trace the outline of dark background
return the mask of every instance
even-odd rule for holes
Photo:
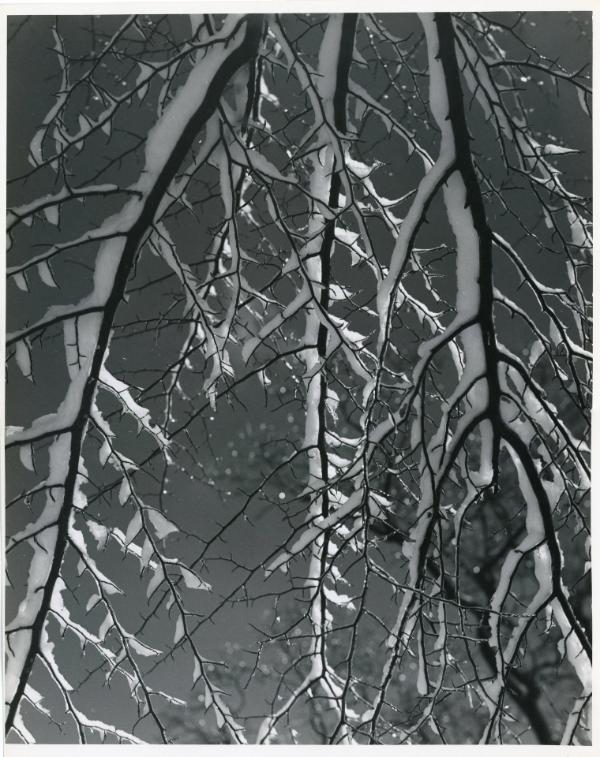
[[[216,412],[207,411],[196,433],[201,444],[182,471],[173,473],[163,494],[171,517],[193,533],[208,534],[244,504],[243,495],[289,446],[289,440],[302,437],[302,413],[298,397],[299,379],[293,376],[281,377],[283,393],[266,401],[262,386],[255,378],[241,387],[234,402],[219,402]],[[54,16],[12,16],[8,24],[8,74],[7,173],[9,180],[29,170],[27,155],[33,132],[52,104],[59,77],[50,29]],[[288,534],[288,526],[279,506],[293,497],[299,483],[282,476],[270,483],[250,512],[251,516],[230,529],[219,549],[206,564],[205,577],[213,586],[215,596],[228,593],[244,573],[229,561],[230,553],[240,565],[254,567]],[[253,651],[259,635],[254,627],[271,623],[273,599],[269,596],[253,602],[224,607],[213,622],[202,626],[200,648],[208,658],[234,660],[233,677],[254,663]],[[528,90],[536,104],[536,121],[547,134],[564,135],[581,149],[581,154],[561,159],[568,168],[569,186],[587,196],[591,191],[591,127],[572,95],[561,88],[559,105],[545,93],[549,84],[529,82]],[[47,336],[35,386],[11,370],[6,394],[6,422],[23,424],[58,405],[65,392],[61,334]],[[572,70],[591,62],[591,14],[529,13],[528,42]],[[56,299],[55,291],[33,283],[33,297],[7,285],[7,331],[37,318]],[[144,353],[156,366],[164,362],[172,349],[168,337],[139,336],[132,355],[126,340],[113,342],[111,361],[126,370]],[[177,654],[153,678],[186,701],[202,695],[190,691],[190,673],[186,656]],[[100,696],[91,687],[89,695],[82,690],[82,704],[94,700],[93,710],[109,720],[122,718],[129,696],[126,687],[116,682]],[[79,267],[92,263],[77,252],[56,267],[67,301],[75,301],[85,292],[86,282],[78,274]],[[130,562],[113,550],[114,577],[120,581],[126,594],[120,605],[124,622],[134,622],[134,604],[128,609],[127,598],[140,591],[140,582]],[[70,214],[56,232],[56,238],[69,238],[96,224],[115,209],[109,201],[102,207],[82,208],[79,215]],[[64,36],[84,50],[90,41],[88,17],[70,16],[59,19]],[[271,660],[267,659],[264,674],[258,674],[246,695],[245,713],[257,712],[269,686]],[[390,155],[390,171],[378,173],[378,188],[389,197],[397,194],[398,169],[389,145],[382,144],[379,154],[383,160]],[[9,454],[7,461],[7,501],[33,478],[19,466],[17,455]],[[8,184],[8,207],[41,195],[51,188],[21,181]],[[439,206],[434,208],[419,243],[435,244],[449,234]],[[64,644],[58,653],[68,674],[75,676],[87,662],[74,643]],[[40,721],[38,734],[44,742],[71,740],[75,734]],[[250,593],[275,592],[286,585],[282,576],[276,576],[263,588],[260,572],[253,580]],[[399,14],[388,26],[404,32],[419,26],[415,16]],[[204,729],[215,729],[211,721],[197,731],[189,722],[182,726],[182,740],[202,741]],[[554,268],[551,256],[539,263],[548,284],[563,272],[559,260]],[[19,576],[27,571],[27,553],[10,556],[9,573]],[[103,35],[115,27],[116,18],[98,15],[94,21],[95,31]],[[192,537],[172,545],[190,560],[199,547]],[[7,517],[8,535],[21,528],[28,515],[16,513],[13,508]],[[32,254],[17,239],[8,256],[9,265]],[[126,184],[136,176],[134,163],[118,167],[119,184]],[[159,641],[171,633],[169,620],[157,621],[151,633]],[[139,107],[131,109],[130,129],[143,131],[144,115]],[[195,229],[181,226],[179,239],[184,246],[196,245]],[[138,273],[137,282],[150,279],[158,270],[146,256],[144,270]],[[134,304],[122,307],[117,321],[124,323],[139,312]],[[19,598],[19,591],[7,591],[7,618],[11,617]],[[420,171],[402,165],[402,182],[410,186]],[[286,597],[276,615],[293,612],[297,597]],[[102,151],[85,150],[89,170],[102,159]],[[172,17],[174,34],[187,28],[187,17]],[[373,92],[386,90],[384,76],[370,83]],[[512,332],[517,346],[528,347],[527,337]],[[172,290],[158,288],[156,298],[167,298]],[[524,216],[535,211],[534,205],[521,207]],[[382,613],[389,599],[383,592],[380,600]],[[47,243],[48,227],[43,225],[39,232]],[[235,367],[241,367],[240,355],[232,356]],[[515,14],[498,14],[498,19],[510,20]],[[359,285],[361,273],[357,271],[351,284]],[[388,544],[390,556],[399,548]],[[131,428],[131,445],[137,444]]]

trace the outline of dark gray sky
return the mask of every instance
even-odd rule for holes
[[[248,491],[257,483],[259,473],[290,448],[290,440],[302,438],[300,405],[293,392],[300,387],[293,377],[285,382],[285,392],[266,409],[262,389],[255,378],[239,389],[239,403],[219,402],[216,412],[205,412],[206,437],[196,425],[198,443],[197,459],[203,466],[172,473],[165,494],[169,514],[183,527],[205,538],[245,502],[241,490]],[[35,128],[50,106],[59,79],[50,31],[51,17],[9,17],[8,77],[7,172],[8,178],[26,171],[28,147]],[[277,478],[265,488],[267,499],[252,505],[248,510],[249,520],[241,519],[209,557],[234,555],[238,564],[254,567],[289,532],[283,509],[300,485],[286,476]],[[531,95],[541,116],[539,121],[548,133],[565,134],[583,150],[581,155],[564,158],[583,195],[591,191],[591,129],[573,96],[561,90],[562,104],[557,108],[546,104],[546,81]],[[50,336],[44,350],[44,390],[13,375],[7,386],[6,407],[7,423],[23,423],[58,404],[65,391],[65,372],[61,363],[62,337],[58,336],[54,355]],[[563,15],[532,13],[528,33],[530,43],[561,61],[566,68],[575,69],[591,60],[591,14],[581,14],[581,32]],[[207,658],[243,657],[242,651],[232,652],[230,644],[249,649],[258,638],[253,626],[262,624],[273,600],[265,599],[252,604],[223,609],[215,622],[203,625],[198,645]],[[9,286],[7,294],[7,330],[34,318],[54,301],[55,291],[37,285],[34,299]],[[139,341],[135,354],[128,355],[127,344],[115,344],[113,362],[122,361],[123,366],[135,365],[142,349],[153,364],[160,364],[172,348],[164,336],[154,342],[151,335]],[[227,560],[209,560],[204,575],[218,594],[226,593],[244,574]],[[189,696],[190,670],[184,655],[177,656],[164,670],[164,685],[185,699]],[[115,576],[130,587],[120,607],[127,621],[135,622],[136,604],[127,609],[127,595],[135,596],[141,587],[129,561],[122,561],[123,568],[115,567]],[[439,243],[448,232],[441,207],[435,206],[419,241],[423,246]],[[128,693],[116,683],[97,706],[103,717],[118,717]],[[61,272],[65,294],[76,302],[84,285],[73,259]],[[11,454],[7,459],[9,499],[30,479]],[[18,204],[40,193],[40,188],[28,181],[9,185],[8,205]],[[81,215],[69,218],[56,234],[70,236],[94,222],[94,210],[82,209]],[[393,162],[389,176],[379,175],[378,186],[388,197],[397,193],[398,169]],[[253,582],[253,592],[273,591],[284,586],[283,576],[277,576],[263,586],[260,572]],[[76,672],[80,662],[75,644],[62,651],[67,669]],[[68,38],[77,37],[84,18],[60,19]],[[7,529],[18,529],[27,518],[27,513],[8,513]],[[545,259],[540,265],[548,280],[559,275],[562,268]],[[189,560],[202,545],[192,539],[178,546]],[[249,710],[264,693],[267,687],[259,677],[249,703]],[[409,186],[418,173],[417,167],[407,164],[401,181]],[[22,553],[10,569],[24,576],[28,557]],[[397,16],[397,29],[415,28],[415,17]],[[19,248],[18,239],[8,261],[28,255],[29,250]],[[148,268],[138,276],[137,282],[159,270],[145,257]],[[158,638],[172,626],[163,620],[152,631]],[[136,307],[124,305],[118,318],[126,320]],[[382,614],[390,598],[382,593],[377,603]],[[384,143],[374,153],[384,159],[391,149]],[[96,20],[97,29],[110,28],[111,20],[104,18]],[[59,736],[52,727],[42,731],[50,741]],[[8,617],[17,599],[8,594]],[[81,31],[80,47],[86,46],[87,32]],[[156,297],[167,297],[170,290],[161,289]],[[523,214],[531,214],[533,207],[522,207]],[[542,116],[546,107],[552,123]],[[123,512],[115,516],[126,525]],[[140,126],[132,120],[131,127],[134,131]],[[175,28],[185,20],[174,19]],[[99,151],[91,160],[101,160]],[[480,140],[483,153],[487,145]]]

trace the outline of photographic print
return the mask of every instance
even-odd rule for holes
[[[592,396],[592,12],[481,12],[8,15],[6,335],[5,731],[8,744],[590,745],[591,741],[590,427]]]

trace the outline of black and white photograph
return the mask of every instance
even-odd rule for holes
[[[6,207],[4,635],[5,744],[63,745],[428,745],[585,746],[592,744],[591,460],[592,366],[592,11],[479,10],[322,12],[319,2],[298,13],[268,2],[234,13],[198,2],[194,12],[106,13],[47,5],[44,14],[7,13],[6,18]]]

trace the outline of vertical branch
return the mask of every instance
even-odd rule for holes
[[[477,312],[480,341],[478,349],[483,348],[481,366],[486,376],[485,416],[490,425],[489,431],[482,426],[481,458],[491,452],[492,473],[491,484],[498,486],[498,453],[501,439],[505,439],[525,475],[519,476],[520,489],[527,503],[526,536],[518,552],[513,552],[514,562],[507,558],[492,604],[495,611],[500,611],[512,579],[504,576],[506,569],[512,578],[524,552],[535,549],[539,566],[545,558],[550,568],[549,572],[542,567],[536,570],[539,589],[529,606],[529,611],[520,620],[506,649],[501,651],[500,634],[497,628],[495,641],[497,669],[496,687],[491,694],[491,717],[483,736],[484,742],[489,740],[492,726],[501,714],[501,702],[507,668],[511,666],[518,645],[534,616],[554,597],[565,637],[578,646],[579,654],[571,654],[573,661],[582,654],[591,657],[591,648],[569,604],[561,578],[562,557],[555,530],[549,501],[525,441],[513,429],[509,429],[500,414],[500,392],[497,349],[493,313],[494,294],[492,272],[492,233],[488,223],[478,178],[473,166],[460,77],[457,60],[455,32],[451,15],[435,14],[435,23],[438,29],[439,55],[447,85],[449,104],[448,120],[453,131],[456,150],[456,169],[464,188],[464,193],[449,185],[446,196],[449,215],[458,244],[458,254],[468,241],[460,238],[466,226],[455,223],[462,213],[457,204],[451,211],[448,194],[455,200],[464,198],[464,207],[471,217],[470,227],[475,236],[474,254],[470,258],[470,265],[475,266],[476,284],[471,290],[478,293]],[[463,301],[467,293],[459,291],[464,278],[458,270],[459,298]],[[584,688],[589,685],[588,676],[580,672]],[[467,358],[474,345],[467,344],[465,351]],[[585,663],[574,662],[577,672]],[[499,617],[497,613],[491,622],[497,626]],[[500,587],[507,581],[506,588]]]
[[[324,218],[321,207],[339,208],[341,181],[334,150],[327,139],[326,145],[310,157],[310,194],[313,204],[310,214],[307,233],[309,240],[301,255],[309,281],[318,298],[317,303],[312,299],[306,307],[304,344],[316,344],[302,352],[305,365],[306,407],[304,443],[308,459],[308,477],[307,490],[312,501],[307,518],[328,517],[330,513],[327,430],[327,404],[328,392],[326,372],[329,331],[320,314],[328,314],[330,303],[331,257],[335,234],[335,220]],[[346,132],[346,101],[348,89],[348,77],[354,46],[354,37],[357,19],[355,14],[332,14],[329,18],[319,52],[317,91],[327,122],[333,125],[340,136]],[[331,685],[331,671],[327,657],[327,635],[330,629],[329,614],[325,583],[329,569],[328,552],[331,532],[328,528],[311,543],[306,585],[311,594],[309,617],[312,627],[310,659],[311,669],[300,690],[320,685],[331,706],[341,713],[335,688]],[[259,741],[266,741],[276,722],[292,705],[298,694],[294,693],[283,707],[264,723],[259,734]],[[348,726],[342,725],[342,743],[352,743],[351,734]]]
[[[309,379],[307,389],[306,448],[316,445],[316,450],[309,449],[309,470],[310,486],[320,493],[313,506],[311,514],[327,518],[330,513],[328,485],[329,481],[327,443],[327,384],[326,369],[328,329],[314,310],[314,306],[309,306],[306,318],[305,343],[312,343],[317,329],[316,353],[307,358],[306,367],[310,371],[318,367],[318,373]],[[356,21],[356,14],[344,14],[344,17],[332,17],[325,33],[319,58],[319,80],[316,87],[328,111],[333,100],[333,124],[341,136],[346,132],[346,98],[348,87],[348,74],[353,50]],[[325,583],[327,577],[330,529],[311,545],[309,581],[315,592],[310,611],[315,637],[314,655],[320,658],[317,668],[325,694],[334,701],[336,694],[329,681],[330,673],[327,659],[326,642],[329,622]],[[325,222],[318,258],[307,261],[307,269],[311,280],[321,288],[319,302],[322,312],[327,313],[330,307],[331,255],[335,232],[335,219]],[[313,161],[311,195],[322,198],[332,210],[338,207],[341,185],[339,170],[331,148],[325,148],[321,166],[318,155]],[[342,743],[351,743],[352,739],[348,728],[342,724]],[[340,706],[336,704],[336,708],[341,716]],[[329,182],[328,197],[326,187]]]

